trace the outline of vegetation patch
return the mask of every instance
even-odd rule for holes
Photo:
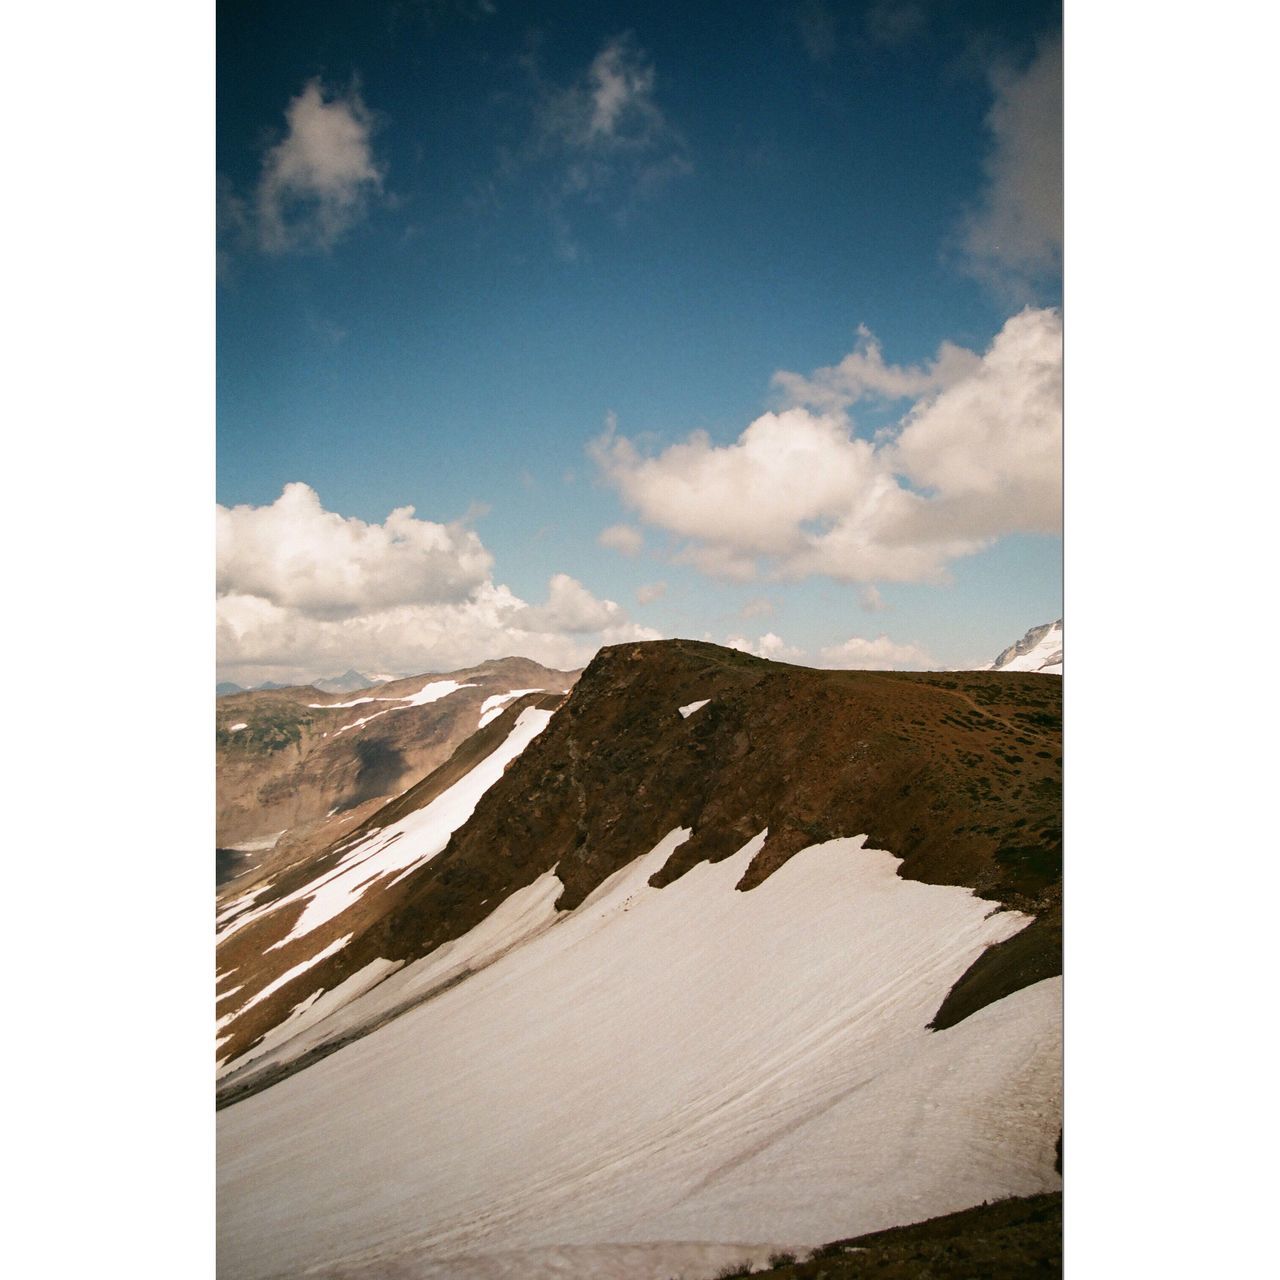
[[[804,1261],[781,1262],[756,1272],[735,1271],[727,1274],[775,1277],[779,1280],[999,1280],[1060,1277],[1062,1273],[1062,1195],[1057,1193],[1006,1199],[923,1222],[835,1242],[818,1249]]]

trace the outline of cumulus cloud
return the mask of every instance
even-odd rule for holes
[[[893,642],[888,636],[882,634],[873,640],[854,636],[839,644],[822,648],[818,665],[830,668],[875,670],[929,669],[935,665],[929,655],[919,645]]]
[[[1009,320],[974,373],[912,409],[890,451],[891,466],[918,486],[939,496],[919,510],[915,527],[927,533],[989,539],[1011,531],[1054,533],[1061,528],[1062,330],[1057,312],[1027,310]]]
[[[635,593],[637,601],[642,605],[648,604],[664,596],[668,589],[668,584],[664,581],[658,581],[653,583],[643,584],[637,588]]]
[[[410,505],[392,511],[381,525],[325,511],[316,492],[304,483],[290,483],[273,504],[262,506],[217,507],[217,587],[219,594],[254,596],[313,617],[339,618],[409,603],[455,602],[466,598],[488,578],[493,560],[474,532],[458,524],[444,525],[418,519]]]
[[[776,661],[801,662],[806,656],[802,649],[789,645],[776,633],[768,632],[753,642],[741,636],[730,637],[725,641],[726,647]]]
[[[1060,34],[1043,41],[1029,65],[1018,71],[999,65],[990,73],[995,100],[986,121],[993,141],[986,163],[987,187],[981,206],[966,220],[962,241],[971,273],[1005,292],[1027,295],[1036,281],[1060,271],[1063,240],[1063,52]]]
[[[598,536],[597,541],[600,546],[618,551],[625,555],[633,557],[639,554],[645,545],[643,532],[629,524],[615,524],[604,529]]]
[[[980,550],[1004,534],[1021,531],[1054,532],[1060,527],[1061,321],[1056,311],[1028,309],[1008,320],[984,356],[952,350],[919,370],[893,370],[866,341],[850,373],[839,376],[839,397],[885,394],[884,388],[926,388],[895,427],[871,441],[857,436],[848,415],[828,399],[825,413],[801,406],[763,414],[732,443],[719,446],[703,431],[648,457],[612,425],[588,447],[601,472],[642,520],[684,539],[674,556],[710,575],[740,581],[826,576],[842,581],[944,581],[949,562]],[[820,373],[802,382],[830,389],[837,379]]]
[[[308,485],[293,484],[270,506],[218,508],[218,657],[220,677],[248,685],[268,679],[295,684],[346,667],[416,673],[454,669],[514,653],[562,668],[584,665],[601,645],[660,638],[658,631],[633,623],[617,603],[596,598],[582,583],[562,573],[551,577],[545,602],[532,605],[492,578],[492,559],[473,530],[416,519],[411,508],[397,509],[380,525],[326,511]]]
[[[354,87],[341,95],[327,96],[318,79],[311,79],[286,108],[287,134],[265,154],[256,195],[258,245],[268,253],[328,249],[365,216],[370,199],[382,189],[383,175],[372,150],[373,116]]]
[[[614,601],[597,599],[580,581],[559,572],[550,579],[548,601],[543,605],[518,609],[510,618],[511,626],[527,632],[548,633],[565,632],[577,634],[603,631],[625,620],[625,613]]]

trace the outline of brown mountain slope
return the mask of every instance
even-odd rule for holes
[[[223,696],[217,700],[217,844],[220,850],[285,833],[280,848],[290,862],[324,847],[443,762],[476,728],[485,698],[517,689],[568,690],[578,674],[554,671],[524,658],[505,658],[456,672],[413,677],[352,694],[326,694],[310,686]],[[411,699],[428,684],[451,681],[464,687],[436,701],[414,706]],[[281,861],[258,858],[259,866]]]
[[[265,971],[257,962],[288,935],[299,913],[291,907],[257,920],[219,949],[219,967],[247,1000],[289,970],[350,939],[306,970],[306,983],[283,984],[229,1023],[227,1056],[239,1055],[285,1018],[309,990],[330,990],[377,961],[411,961],[466,933],[513,893],[553,867],[565,887],[557,907],[571,909],[602,881],[681,826],[694,832],[651,882],[668,884],[699,861],[724,859],[767,826],[769,837],[738,887],[750,891],[800,849],[832,838],[868,833],[868,844],[904,858],[900,875],[925,882],[968,885],[982,896],[1038,916],[1034,924],[975,963],[939,1013],[937,1025],[949,1025],[1002,995],[1060,971],[1061,757],[1061,681],[1044,675],[979,672],[920,674],[812,670],[775,663],[695,641],[666,641],[606,648],[596,657],[550,722],[485,794],[441,854],[400,881],[378,886],[315,932],[279,946]],[[387,825],[424,804],[501,742],[525,707],[556,705],[559,699],[531,696],[514,705],[448,765],[371,819],[365,829]],[[273,886],[263,903],[296,891],[350,848],[352,836]],[[685,718],[679,709],[706,699]]]

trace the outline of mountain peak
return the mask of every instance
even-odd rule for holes
[[[1061,674],[1063,663],[1063,619],[1030,628],[1021,639],[1001,652],[987,670],[1038,672],[1049,674]]]

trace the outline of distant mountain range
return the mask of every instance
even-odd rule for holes
[[[293,687],[309,687],[330,693],[346,693],[362,691],[393,681],[405,678],[401,675],[386,674],[366,675],[354,669],[349,669],[341,675],[316,680],[305,686],[289,686],[268,680],[250,690],[233,682],[219,682],[216,686],[216,697],[251,691],[270,691]]]

